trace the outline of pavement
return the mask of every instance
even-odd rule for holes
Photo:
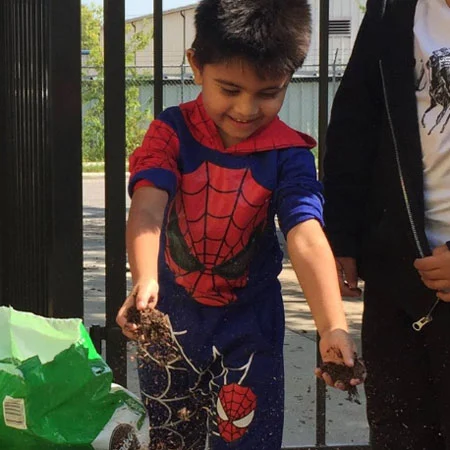
[[[280,279],[282,284],[286,318],[285,347],[284,345],[286,386],[285,403],[285,424],[283,432],[283,447],[314,446],[316,429],[315,425],[316,409],[314,368],[316,364],[316,332],[308,307],[289,260],[285,258]],[[105,270],[104,247],[104,183],[102,175],[88,174],[83,177],[84,270],[85,323],[88,327],[94,324],[103,325],[105,320],[105,293],[104,280]],[[335,445],[366,444],[370,438],[365,413],[365,399],[363,389],[359,387],[360,404],[348,401],[346,393],[332,389],[327,389],[326,417],[327,445]],[[351,332],[360,351],[360,333],[362,309],[362,299],[344,299],[344,305]],[[138,395],[138,384],[135,364],[132,360],[132,349],[130,349],[128,361],[128,388]]]

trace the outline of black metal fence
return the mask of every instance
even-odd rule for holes
[[[81,131],[80,61],[78,56],[80,52],[80,7],[77,0],[3,0],[0,4],[1,105],[0,110],[1,134],[1,186],[3,190],[3,209],[1,215],[1,249],[0,270],[1,302],[41,314],[66,317],[83,316],[82,245],[81,157],[80,153]]]
[[[0,304],[10,304],[16,308],[54,317],[83,317],[81,154],[81,93],[80,0],[1,0],[0,5],[0,111],[0,146],[2,153],[0,168],[0,185],[3,190],[3,208],[0,229]],[[116,382],[126,385],[126,343],[113,318],[126,295],[125,226],[125,58],[124,0],[104,0],[105,108],[105,241],[106,263],[106,327],[92,327],[91,334],[99,349],[105,343],[107,361],[112,368]],[[328,16],[329,0],[320,0],[321,16],[321,50],[319,128],[319,141],[323,143],[328,117]],[[325,387],[318,381],[316,392],[316,446],[288,447],[292,450],[358,450],[369,449],[367,445],[326,446]],[[154,109],[156,115],[162,108],[162,0],[154,0]]]

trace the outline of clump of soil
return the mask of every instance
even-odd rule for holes
[[[356,354],[354,356],[354,367],[349,367],[343,364],[339,364],[331,362],[323,363],[320,367],[321,371],[328,374],[334,382],[339,381],[343,383],[348,394],[348,401],[354,401],[359,404],[359,395],[356,386],[351,385],[350,382],[353,379],[358,379],[363,380],[365,377],[365,367],[361,359],[360,360]]]
[[[166,314],[154,309],[148,308],[140,312],[136,307],[129,307],[127,314],[127,321],[137,325],[136,335],[137,347],[137,355],[141,364],[149,364],[153,367],[157,366],[171,370],[171,365],[183,359],[183,355],[172,334],[169,318]],[[175,411],[176,417],[183,423],[188,423],[192,418],[195,419],[197,415],[204,413],[207,408],[206,402],[209,397],[204,398],[201,389],[192,389],[190,398],[186,400],[184,406]],[[170,430],[167,435],[167,430],[162,429],[160,430],[153,430],[150,449],[153,450],[179,450],[183,447],[178,442],[177,434],[171,435]]]
[[[145,364],[151,360],[163,367],[179,359],[181,355],[180,349],[176,345],[173,339],[168,316],[157,310],[149,308],[139,312],[135,306],[128,309],[127,318],[128,321],[137,325],[136,336],[138,357],[142,359]]]

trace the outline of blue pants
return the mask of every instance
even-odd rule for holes
[[[284,314],[279,285],[253,301],[220,307],[210,307],[199,304],[186,296],[176,295],[162,296],[157,308],[169,315],[173,331],[174,358],[163,364],[151,360],[144,364],[139,364],[139,372],[142,395],[150,416],[150,449],[203,449],[275,450],[281,448],[283,425],[284,399],[283,343],[284,335]]]

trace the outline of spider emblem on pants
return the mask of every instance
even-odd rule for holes
[[[223,386],[220,390],[217,402],[217,420],[220,436],[227,442],[231,442],[241,438],[247,431],[249,426],[253,420],[255,413],[257,401],[256,396],[250,388],[234,383]]]

